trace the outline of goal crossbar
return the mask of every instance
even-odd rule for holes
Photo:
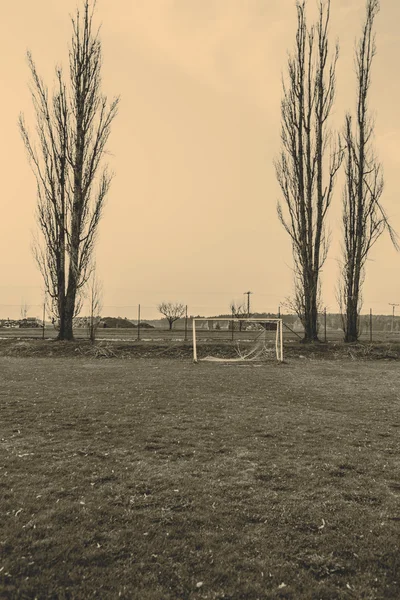
[[[210,318],[204,317],[199,317],[197,318],[193,318],[192,326],[193,330],[193,360],[196,364],[198,361],[197,350],[197,346],[196,323],[203,322],[223,322],[223,321],[232,323],[237,322],[252,322],[260,324],[267,323],[276,323],[276,332],[275,343],[277,360],[283,363],[283,324],[282,319],[245,317],[223,317],[219,318],[215,317]],[[239,361],[244,359],[232,359]]]

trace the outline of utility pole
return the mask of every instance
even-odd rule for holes
[[[369,323],[370,338],[370,342],[371,344],[373,340],[372,327],[372,308],[370,308]]]
[[[254,293],[250,291],[247,292],[245,292],[244,295],[247,295],[247,315],[249,319],[250,317],[250,295]]]
[[[187,304],[185,307],[185,336],[184,341],[187,341],[187,335],[188,319]]]
[[[139,342],[140,338],[140,318],[141,320],[140,311],[140,304],[138,304],[138,315],[137,332],[137,339]]]
[[[393,334],[394,328],[394,323],[395,311],[395,307],[400,306],[400,304],[396,303],[389,303],[389,305],[391,305],[393,309],[392,314],[392,320],[391,331]]]

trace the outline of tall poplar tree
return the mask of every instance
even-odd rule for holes
[[[329,240],[326,230],[326,216],[331,203],[336,175],[342,161],[342,153],[339,147],[333,143],[328,123],[335,97],[336,67],[339,51],[337,43],[331,58],[329,54],[329,42],[330,0],[320,0],[318,6],[318,19],[312,27],[308,28],[306,18],[306,1],[297,2],[297,28],[295,50],[289,55],[287,75],[283,80],[283,98],[281,104],[281,133],[282,147],[280,155],[275,162],[276,174],[284,202],[278,202],[278,214],[280,221],[291,238],[295,271],[295,286],[294,307],[304,325],[304,342],[318,341],[318,301],[320,285],[320,272],[326,258]]]
[[[343,266],[339,291],[345,337],[346,342],[358,341],[359,333],[359,317],[362,301],[362,289],[365,273],[365,264],[371,248],[384,231],[388,230],[397,249],[397,237],[390,225],[380,201],[384,187],[382,168],[375,154],[373,147],[374,120],[371,116],[368,104],[368,97],[371,84],[372,64],[376,51],[374,28],[375,19],[380,9],[379,0],[366,0],[366,16],[361,35],[355,50],[355,66],[357,89],[356,113],[354,118],[349,112],[346,116],[344,133],[345,147],[345,186],[343,196]]]
[[[35,243],[35,257],[43,278],[46,291],[52,300],[52,308],[59,321],[59,340],[73,340],[73,318],[79,306],[79,294],[91,274],[93,254],[98,226],[103,212],[104,202],[110,187],[112,176],[102,163],[113,120],[117,113],[119,99],[115,98],[110,104],[101,91],[101,78],[102,56],[99,33],[93,26],[94,3],[84,0],[82,12],[78,9],[72,21],[72,39],[69,51],[69,76],[65,77],[60,67],[56,69],[56,90],[50,95],[47,87],[38,73],[32,57],[28,52],[28,63],[31,75],[31,91],[36,120],[36,135],[31,137],[22,114],[19,120],[19,127],[36,180],[37,194],[37,215],[40,237]]]

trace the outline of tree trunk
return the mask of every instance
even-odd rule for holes
[[[75,290],[68,290],[65,303],[64,316],[64,326],[62,330],[60,325],[60,330],[58,339],[61,340],[71,341],[74,339],[73,332],[73,321],[75,309],[75,298],[76,294]]]
[[[71,341],[74,339],[73,334],[73,320],[75,313],[75,309],[77,289],[77,269],[73,267],[73,263],[77,264],[78,261],[77,256],[78,253],[77,248],[72,242],[71,247],[71,261],[69,266],[68,285],[65,301],[64,316],[64,329],[62,333],[63,337],[60,336],[60,339]]]
[[[347,299],[346,325],[345,334],[345,343],[352,343],[357,342],[358,338],[358,317],[357,300],[353,297]]]
[[[57,338],[58,340],[62,340],[66,339],[65,336],[66,327],[65,322],[65,298],[60,299],[58,304],[59,318],[59,332]]]
[[[310,341],[315,342],[319,341],[318,334],[318,316],[317,295],[317,291],[314,291],[312,295],[311,302],[311,318]]]
[[[90,340],[93,344],[95,341],[95,328],[94,324],[93,317],[91,317],[90,328],[90,335],[89,333]]]
[[[305,343],[310,343],[319,341],[318,334],[318,312],[316,303],[314,299],[310,298],[309,302],[306,303],[305,317],[304,326],[304,337],[302,341]]]
[[[304,329],[304,334],[303,343],[310,343],[318,341],[318,301],[317,297],[318,285],[318,273],[314,272],[310,274],[308,272],[304,274],[304,324],[303,322]]]

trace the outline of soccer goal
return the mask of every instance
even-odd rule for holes
[[[283,334],[282,319],[260,318],[193,318],[193,359],[195,363],[199,361],[229,362],[258,361],[273,359],[283,363]]]

